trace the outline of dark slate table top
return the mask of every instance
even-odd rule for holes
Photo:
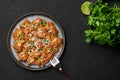
[[[85,39],[84,30],[88,29],[86,16],[85,16],[80,12],[80,8],[81,4],[86,0],[0,0],[0,80],[64,80],[60,73],[57,70],[52,67],[42,71],[31,71],[24,69],[16,64],[11,58],[7,49],[7,35],[11,25],[17,18],[29,12],[42,12],[47,13],[57,19],[58,21],[62,26],[65,32],[66,38],[66,47],[64,52],[60,60],[64,69],[68,75],[71,80],[120,80],[120,47],[111,48],[106,46],[102,46],[96,45],[92,43],[91,44],[87,44],[84,40]],[[95,0],[89,0],[92,1],[97,1]]]

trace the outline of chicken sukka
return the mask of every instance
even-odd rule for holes
[[[16,52],[18,55],[19,60],[22,61],[27,62],[28,65],[34,64],[35,65],[42,66],[40,65],[45,65],[59,50],[62,46],[62,40],[58,35],[59,32],[58,31],[55,27],[53,23],[52,22],[48,22],[42,19],[38,18],[34,19],[36,20],[31,21],[27,19],[25,20],[21,23],[19,28],[16,28],[14,32],[13,31],[13,36],[14,42],[13,47],[16,51]]]

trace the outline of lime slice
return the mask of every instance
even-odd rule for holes
[[[86,15],[90,15],[90,10],[89,7],[91,3],[92,5],[92,2],[86,1],[82,4],[81,9],[82,13]]]

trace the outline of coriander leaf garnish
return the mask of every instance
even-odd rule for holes
[[[31,21],[31,27],[35,26],[34,25],[33,21],[32,23]]]
[[[54,33],[53,36],[56,37],[57,35],[58,34]]]
[[[34,28],[34,30],[38,30],[40,28]]]
[[[22,51],[18,50],[17,53],[18,54]]]
[[[33,45],[34,47],[34,41],[33,41],[30,43],[32,47]]]
[[[26,52],[29,52],[29,49],[26,49]]]
[[[41,59],[40,55],[39,57],[38,55],[38,61],[42,60]]]
[[[18,34],[18,38],[21,39],[22,37],[21,33],[19,36]]]
[[[46,26],[46,21],[44,20],[43,19],[41,23],[43,27]]]
[[[31,33],[30,38],[33,38],[33,34],[32,35]]]
[[[23,23],[23,26],[26,27],[27,26],[26,23]]]
[[[45,39],[43,39],[44,44],[46,42],[48,41]]]
[[[50,52],[51,51],[55,51],[56,49],[55,48],[51,48]]]
[[[43,48],[40,48],[40,51],[43,51]]]

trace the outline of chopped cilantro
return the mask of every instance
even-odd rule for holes
[[[54,33],[53,36],[56,37],[57,35],[58,34]]]
[[[46,21],[45,20],[41,20],[43,21],[41,22],[42,26],[46,26]]]
[[[33,41],[30,43],[32,47],[33,45],[34,47],[34,41]]]
[[[42,60],[41,59],[39,55],[38,57],[38,61]]]
[[[20,35],[18,35],[18,38],[21,39],[23,37],[20,33]]]
[[[51,51],[55,51],[56,49],[55,48],[51,48],[50,52]]]
[[[43,48],[40,48],[40,51],[43,51]]]
[[[34,28],[34,30],[38,30],[40,28]]]

